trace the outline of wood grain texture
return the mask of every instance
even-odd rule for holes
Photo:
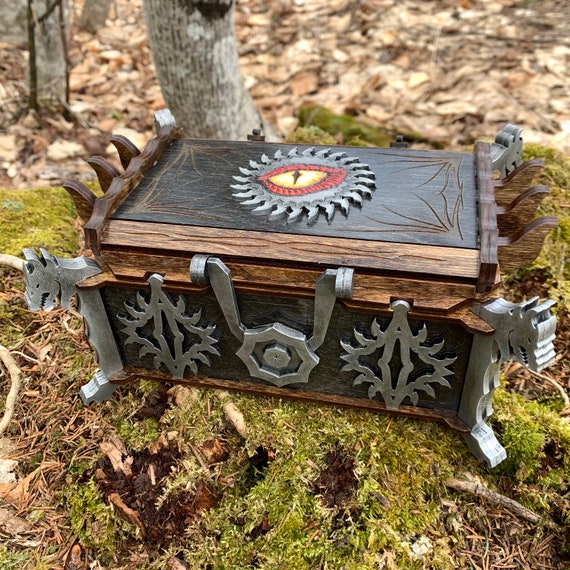
[[[87,162],[97,175],[98,181],[101,188],[104,193],[108,190],[114,178],[120,175],[120,171],[116,168],[104,158],[100,156],[92,156]]]
[[[95,194],[86,186],[80,182],[74,181],[65,181],[63,186],[70,196],[74,204],[78,216],[79,216],[83,223],[86,223],[91,217],[96,199]]]
[[[86,247],[90,249],[97,255],[100,247],[100,237],[105,223],[111,214],[130,192],[142,179],[172,142],[182,136],[182,131],[175,127],[168,127],[161,130],[158,136],[147,144],[139,156],[132,158],[125,172],[113,179],[105,195],[96,199],[91,217],[84,227]]]
[[[303,389],[291,389],[274,387],[245,380],[233,381],[202,376],[190,376],[180,380],[173,381],[170,375],[159,371],[153,371],[132,367],[127,367],[122,371],[112,375],[109,381],[119,384],[124,384],[140,379],[147,379],[184,384],[199,388],[214,388],[235,391],[241,391],[254,394],[279,398],[283,398],[363,410],[373,412],[387,412],[394,415],[411,417],[424,420],[438,421],[445,424],[451,429],[459,433],[468,433],[471,429],[453,412],[448,410],[403,406],[395,410],[387,410],[383,402],[362,400],[358,398],[346,397],[322,393],[317,393]]]
[[[252,142],[199,141],[184,139],[175,142],[163,155],[150,175],[145,177],[113,215],[114,219],[142,222],[160,222],[180,225],[339,238],[478,249],[477,198],[472,154],[355,147],[313,147]],[[308,173],[304,165],[310,169],[328,168],[339,174],[339,179],[328,187],[326,181],[307,194],[296,186],[300,172]],[[280,179],[287,187],[282,192],[268,181],[273,179],[270,173],[281,171]],[[375,180],[365,182],[376,188],[359,194],[367,175]],[[236,198],[242,192],[255,194],[253,199]],[[292,210],[299,204],[304,204],[293,218]],[[312,208],[315,215],[309,222],[308,211]],[[274,215],[281,208],[281,217]],[[333,210],[325,213],[329,205]]]
[[[511,203],[522,193],[532,186],[534,181],[544,172],[544,165],[542,161],[538,159],[533,159],[516,168],[513,172],[503,179],[495,181],[495,199],[497,206],[506,206]]]
[[[536,259],[540,253],[547,234],[557,226],[557,217],[545,216],[534,220],[516,234],[511,237],[499,238],[499,263],[503,271],[512,271],[530,263]]]
[[[524,229],[524,227],[534,219],[539,205],[549,192],[548,186],[543,185],[539,185],[530,188],[518,196],[508,206],[501,206],[497,208],[497,221],[499,229],[499,235],[502,237],[511,237]]]
[[[473,285],[452,284],[433,281],[429,282],[359,273],[355,272],[352,298],[341,302],[346,308],[374,313],[389,313],[392,301],[399,299],[406,300],[412,307],[410,314],[414,318],[435,320],[459,324],[471,332],[487,335],[493,332],[492,328],[472,311],[471,307],[485,301],[486,297],[476,294]],[[161,274],[169,290],[182,293],[207,291],[210,287],[194,285],[189,279],[189,259],[169,256],[157,256],[114,253],[105,255],[110,271],[93,277],[79,284],[78,289],[100,288],[106,285],[115,286],[146,287],[146,279],[153,273]],[[236,291],[242,293],[310,299],[314,298],[316,282],[322,272],[318,270],[267,266],[235,262],[228,264]]]
[[[136,156],[140,155],[140,150],[136,147],[137,146],[124,136],[115,134],[110,137],[109,142],[114,145],[117,150],[123,169],[127,169],[132,159]]]
[[[479,254],[477,250],[343,239],[327,239],[317,236],[305,236],[213,228],[191,227],[147,222],[143,223],[111,219],[106,226],[101,241],[101,249],[127,252],[144,251],[167,255],[171,253],[191,256],[195,253],[217,255],[228,261],[238,258],[246,262],[267,260],[273,263],[291,265],[298,263],[322,267],[337,267],[342,266],[381,271],[394,275],[434,277],[441,280],[464,283],[476,283],[479,276]]]
[[[475,154],[476,170],[478,179],[479,195],[480,260],[480,267],[477,288],[477,292],[489,292],[497,283],[498,265],[497,248],[498,230],[497,226],[496,207],[494,193],[494,185],[492,177],[491,146],[487,143],[477,142],[475,146]]]

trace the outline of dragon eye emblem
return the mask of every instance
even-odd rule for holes
[[[265,185],[268,190],[276,194],[293,196],[304,195],[328,189],[338,185],[346,178],[346,171],[342,168],[329,167],[311,164],[300,164],[281,167],[263,175],[259,176],[259,180]]]
[[[360,162],[358,158],[350,157],[344,152],[335,152],[329,148],[317,151],[313,148],[309,148],[300,153],[295,147],[285,157],[280,150],[271,158],[264,154],[258,163],[250,160],[248,168],[240,168],[241,176],[233,176],[237,184],[232,185],[233,196],[245,206],[251,209],[253,214],[267,214],[270,220],[286,217],[288,221],[294,221],[306,215],[308,222],[315,222],[320,212],[324,212],[327,220],[332,220],[337,207],[347,216],[351,204],[361,205],[364,197],[370,197],[375,187],[375,177],[367,165]]]

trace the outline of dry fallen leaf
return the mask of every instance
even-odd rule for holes
[[[12,537],[32,532],[32,525],[22,518],[15,515],[8,509],[0,507],[0,531],[4,534]]]
[[[123,442],[117,438],[116,438],[100,443],[100,449],[103,454],[106,455],[111,462],[114,470],[118,473],[122,473],[127,477],[133,476],[131,467],[133,459],[128,456],[126,448]]]
[[[140,517],[139,513],[126,505],[120,496],[116,493],[112,493],[107,497],[110,502],[126,520],[140,529],[142,537],[145,538],[146,536],[146,530],[145,526]]]
[[[18,463],[17,461],[9,459],[0,458],[0,483],[12,483],[16,482],[16,475],[13,470],[17,467]]]
[[[297,97],[316,92],[319,84],[319,76],[313,72],[301,72],[293,77],[290,84],[293,95]]]
[[[408,80],[408,87],[413,89],[425,83],[430,81],[430,77],[428,73],[421,71],[423,72],[415,72],[411,74]]]
[[[19,481],[10,483],[0,483],[0,498],[19,509],[24,509],[29,499],[29,486],[34,478],[41,469],[41,465],[24,478]]]

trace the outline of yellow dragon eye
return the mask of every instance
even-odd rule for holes
[[[320,170],[315,170],[298,169],[274,175],[268,178],[271,183],[285,189],[298,189],[313,185],[322,180],[327,176],[327,173]]]
[[[298,196],[326,190],[334,187],[341,183],[346,176],[346,171],[342,168],[325,166],[310,164],[289,164],[262,175],[259,178],[268,190],[276,194],[294,196]]]

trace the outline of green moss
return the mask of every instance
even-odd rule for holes
[[[500,433],[500,438],[507,452],[507,459],[497,467],[497,472],[513,477],[520,482],[540,483],[544,489],[559,485],[560,476],[566,481],[570,481],[570,457],[564,451],[559,465],[549,465],[550,469],[541,469],[547,460],[545,453],[545,446],[554,446],[564,450],[570,449],[570,426],[557,414],[538,402],[526,400],[519,395],[498,389],[494,398],[495,412],[492,418],[493,424]]]
[[[452,551],[434,539],[440,515],[441,496],[446,493],[443,482],[460,465],[477,469],[478,464],[470,458],[458,436],[435,424],[365,413],[236,394],[231,398],[245,416],[249,434],[241,457],[225,466],[230,473],[243,472],[247,459],[260,446],[271,447],[274,456],[260,478],[250,481],[250,487],[237,483],[225,489],[221,504],[190,525],[188,545],[183,553],[191,568],[245,568],[254,565],[258,568],[316,568],[325,559],[329,568],[364,568],[388,549],[402,568],[426,568],[437,559],[440,568],[453,568]],[[351,503],[335,508],[327,508],[311,486],[324,468],[327,452],[340,446],[354,459],[358,486]],[[422,559],[413,545],[421,538],[433,547]],[[260,535],[258,531],[264,520],[267,529]]]
[[[75,212],[73,204],[66,191],[61,188],[39,188],[28,190],[0,190],[0,222],[2,229],[0,233],[0,252],[18,256],[22,256],[22,249],[26,247],[36,249],[42,247],[48,249],[52,254],[66,256],[76,254],[78,247],[78,235],[74,222]]]
[[[305,127],[314,126],[334,136],[340,136],[343,144],[359,146],[365,145],[370,146],[387,147],[394,137],[392,132],[388,132],[382,129],[369,126],[348,115],[337,115],[324,107],[316,106],[308,106],[300,109],[299,114],[300,127]]]
[[[109,404],[112,409],[111,414],[113,426],[117,436],[122,439],[127,447],[135,451],[139,451],[147,447],[159,437],[164,432],[164,424],[153,418],[135,419],[135,413],[143,406],[146,396],[158,387],[158,382],[144,379],[130,385],[127,389],[119,391],[116,397]]]
[[[537,158],[543,160],[545,164],[545,172],[553,194],[556,196],[559,192],[565,193],[567,197],[570,187],[570,158],[554,148],[533,144],[524,144],[523,157],[526,160]]]
[[[154,418],[148,418],[138,421],[128,418],[118,418],[115,422],[115,426],[118,437],[124,441],[128,448],[139,451],[158,439],[161,432],[159,424]]]
[[[124,525],[115,517],[112,508],[105,504],[92,479],[83,484],[77,484],[69,477],[68,484],[59,495],[60,505],[67,510],[69,521],[75,535],[84,548],[93,548],[97,553],[97,558],[104,563],[111,561],[115,552],[119,550],[121,539],[121,530]]]
[[[26,553],[14,552],[13,550],[9,550],[4,546],[0,544],[0,567],[3,570],[19,570],[23,567],[26,567],[26,563],[30,560],[30,552]]]
[[[336,145],[337,142],[333,136],[317,126],[313,125],[303,127],[299,127],[286,138],[285,142],[290,143],[311,144],[332,145]]]

